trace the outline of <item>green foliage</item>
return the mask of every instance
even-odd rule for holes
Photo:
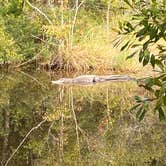
[[[0,2],[1,7],[0,8],[0,26],[1,24],[0,33],[0,62],[5,62],[9,61],[13,63],[13,62],[17,62],[17,63],[27,59],[32,58],[38,53],[41,48],[42,45],[36,42],[34,37],[32,36],[37,36],[41,35],[40,26],[40,21],[31,19],[26,15],[24,14],[23,9],[23,5],[24,5],[22,0],[16,0],[12,1],[8,1]]]
[[[6,33],[5,28],[4,22],[0,19],[0,62],[3,62],[4,63],[8,61],[8,60],[12,61],[16,61],[20,59],[21,58],[21,54],[17,54],[18,50],[19,52],[19,48],[18,46],[15,42],[13,38],[10,34]]]
[[[107,70],[117,68],[116,71],[125,67],[124,71],[128,65],[129,71],[131,67],[130,63],[124,65],[124,59],[116,50],[112,48],[111,40],[116,36],[111,30],[111,27],[117,27],[117,20],[121,19],[120,15],[124,12],[124,4],[122,0],[99,0],[79,1],[79,6],[77,14],[75,5],[76,1],[63,0],[63,4],[59,1],[41,1],[7,0],[0,2],[0,16],[2,19],[3,25],[1,30],[3,34],[0,38],[1,44],[1,48],[0,52],[1,56],[1,61],[9,61],[13,63],[20,63],[23,61],[32,62],[31,59],[39,59],[47,63],[50,68],[56,70],[79,71],[92,69]],[[114,58],[116,54],[119,54],[119,58]]]
[[[149,104],[155,103],[154,110],[158,112],[160,120],[165,120],[166,100],[166,64],[165,66],[166,58],[166,6],[165,1],[158,1],[154,0],[148,1],[134,1],[130,2],[129,0],[124,1],[132,8],[134,12],[133,12],[131,20],[120,24],[119,29],[119,34],[126,36],[132,36],[135,40],[135,42],[132,40],[127,41],[124,46],[122,46],[121,50],[129,49],[134,50],[132,54],[127,57],[127,59],[131,58],[137,54],[138,56],[139,62],[143,64],[142,66],[151,65],[153,69],[157,69],[159,73],[158,75],[151,78],[142,79],[138,81],[139,86],[143,87],[151,93],[153,94],[153,98],[142,98],[138,96],[135,98],[138,105],[134,106],[131,110],[138,109],[136,117],[140,120],[142,120],[149,107]]]
[[[16,16],[21,14],[23,10],[24,0],[11,0],[7,1],[8,2],[4,1],[0,2],[0,14],[2,14],[4,16],[12,14],[12,15]]]
[[[16,17],[17,18],[10,16],[11,17],[7,17],[6,27],[6,31],[13,37],[18,46],[19,46],[20,50],[18,53],[19,55],[21,52],[23,60],[27,59],[31,59],[32,58],[41,50],[42,44],[39,40],[39,42],[37,42],[35,37],[42,36],[42,34],[40,28],[41,24],[40,21],[34,20],[34,21],[30,19],[23,15],[20,15]]]

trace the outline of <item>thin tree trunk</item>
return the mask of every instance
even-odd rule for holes
[[[63,134],[64,126],[64,116],[62,112],[61,114],[61,123],[60,136],[60,163],[63,164],[64,158],[64,150],[63,152],[64,144],[64,135],[63,137],[64,133]]]
[[[106,93],[108,94],[106,94],[107,108],[107,129],[109,129],[110,119],[110,113],[109,100],[109,90],[107,86],[107,92]]]
[[[78,11],[81,6],[84,2],[86,0],[83,0],[79,5],[79,0],[76,0],[75,3],[75,12],[72,25],[71,27],[70,40],[70,47],[72,50],[73,45],[74,33],[76,21],[78,13]]]
[[[78,2],[79,4],[78,0],[76,0],[75,3],[75,12],[72,25],[71,30],[71,36],[70,36],[71,38],[70,45],[71,50],[73,46],[74,30],[75,26],[78,12]]]
[[[61,0],[61,26],[65,25],[64,24],[64,2],[65,1]]]
[[[110,22],[110,7],[111,3],[112,2],[108,1],[107,11],[106,16],[106,27],[107,35],[109,38],[109,34]]]
[[[3,127],[4,133],[3,140],[2,155],[2,163],[3,165],[6,160],[7,156],[7,149],[8,145],[9,133],[10,126],[9,125],[9,110],[8,105],[6,109],[5,107],[3,110]]]

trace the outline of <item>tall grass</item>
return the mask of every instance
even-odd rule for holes
[[[74,23],[74,31],[71,32],[73,26],[72,15],[72,11],[65,11],[61,17],[63,19],[63,23],[60,22],[60,15],[54,22],[54,26],[44,26],[44,30],[49,38],[50,37],[55,36],[59,42],[58,47],[58,51],[54,51],[50,54],[51,58],[51,65],[55,70],[76,71],[89,71],[87,70],[103,71],[110,70],[135,72],[135,71],[139,70],[139,66],[135,59],[130,60],[126,61],[126,57],[131,53],[127,52],[128,51],[121,53],[119,48],[114,48],[114,42],[113,42],[117,35],[112,29],[118,28],[118,21],[123,19],[127,19],[128,16],[119,14],[110,13],[109,16],[107,15],[98,18],[92,17],[92,13],[89,13],[83,9],[79,9],[76,19]],[[69,16],[68,12],[71,14]]]
[[[109,33],[106,30],[104,23],[103,25],[99,25],[92,27],[84,33],[84,35],[79,38],[77,34],[77,37],[78,41],[76,42],[72,48],[72,50],[70,47],[66,46],[67,47],[62,47],[59,51],[54,57],[54,63],[58,62],[60,70],[61,69],[63,69],[69,71],[85,71],[89,70],[102,71],[110,70],[135,72],[140,69],[140,67],[136,59],[131,59],[126,61],[126,57],[130,54],[128,51],[121,53],[119,49],[118,48],[114,48],[114,44],[113,40],[116,38],[116,34],[111,29]]]

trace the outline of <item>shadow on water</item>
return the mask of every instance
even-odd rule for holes
[[[39,71],[30,74],[18,72],[1,73],[0,80],[0,155],[1,165],[18,166],[51,166],[68,165],[75,166],[79,165],[100,166],[110,165],[117,166],[125,166],[132,165],[136,166],[145,165],[149,166],[166,165],[166,123],[160,121],[150,112],[141,123],[137,122],[134,115],[127,112],[133,103],[133,96],[136,94],[145,94],[142,89],[138,89],[135,82],[118,82],[97,84],[93,86],[59,86],[50,84],[50,76],[43,72]]]

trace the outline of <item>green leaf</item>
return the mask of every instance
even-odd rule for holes
[[[148,64],[150,57],[150,55],[148,54],[144,56],[143,62],[143,66],[146,66]]]
[[[142,110],[139,116],[139,121],[142,121],[147,111],[148,110],[143,109]]]
[[[119,28],[122,32],[123,25],[124,24],[120,21],[118,22]]]
[[[141,41],[145,39],[146,35],[144,35],[140,37],[139,36],[138,40]]]
[[[130,41],[128,41],[123,47],[122,45],[121,51],[122,51],[128,46]]]
[[[144,37],[148,30],[148,28],[144,28],[146,27],[142,28],[139,32],[137,32],[136,36],[137,38]]]
[[[154,85],[161,87],[162,86],[162,82],[157,78],[154,78],[153,81]]]
[[[139,96],[135,96],[136,103],[137,102],[142,102],[144,100]]]
[[[158,109],[159,115],[159,119],[162,121],[166,119],[165,116],[163,109],[161,107]]]
[[[138,104],[134,106],[129,110],[131,112],[136,110],[136,108],[137,108],[141,105],[139,104]]]
[[[155,92],[155,96],[158,98],[159,98],[160,92],[160,90],[156,90]]]
[[[129,1],[130,0],[124,0],[124,2],[126,2],[132,9],[133,7]]]
[[[139,110],[138,110],[136,114],[136,118],[139,119],[140,116],[143,108],[143,106],[141,106]]]
[[[163,103],[166,107],[166,96],[163,96]]]
[[[144,81],[147,86],[152,87],[154,84],[154,79],[149,77],[150,78],[146,78],[145,81]]]
[[[155,63],[162,71],[164,69],[164,65],[163,64],[159,59],[155,59]]]
[[[156,4],[156,0],[151,0],[153,1],[151,2]]]
[[[150,62],[153,68],[155,68],[155,57],[153,53],[151,56]]]
[[[145,106],[141,106],[136,115],[136,117],[139,121],[143,120],[144,117],[146,112],[147,112],[145,108],[143,107]]]
[[[155,91],[153,89],[153,88],[150,87],[145,85],[140,85],[143,87],[147,90],[151,92]]]
[[[133,44],[131,47],[131,48],[135,48],[141,46],[141,44]]]
[[[139,62],[141,63],[143,59],[144,55],[143,51],[141,50],[139,54]]]
[[[130,27],[130,30],[134,30],[134,29],[131,23],[129,22],[128,21],[126,25],[129,29]]]
[[[149,40],[143,44],[143,50],[146,50],[150,42],[150,40]]]
[[[136,50],[135,52],[128,56],[127,56],[126,60],[127,60],[133,57],[137,52]]]
[[[159,97],[158,101],[157,99],[155,110],[157,110],[157,111],[161,108],[163,103],[162,98]]]
[[[150,40],[153,40],[155,37],[157,42],[158,38],[157,36],[159,35],[157,35],[158,29],[157,27],[151,26],[150,29]]]

